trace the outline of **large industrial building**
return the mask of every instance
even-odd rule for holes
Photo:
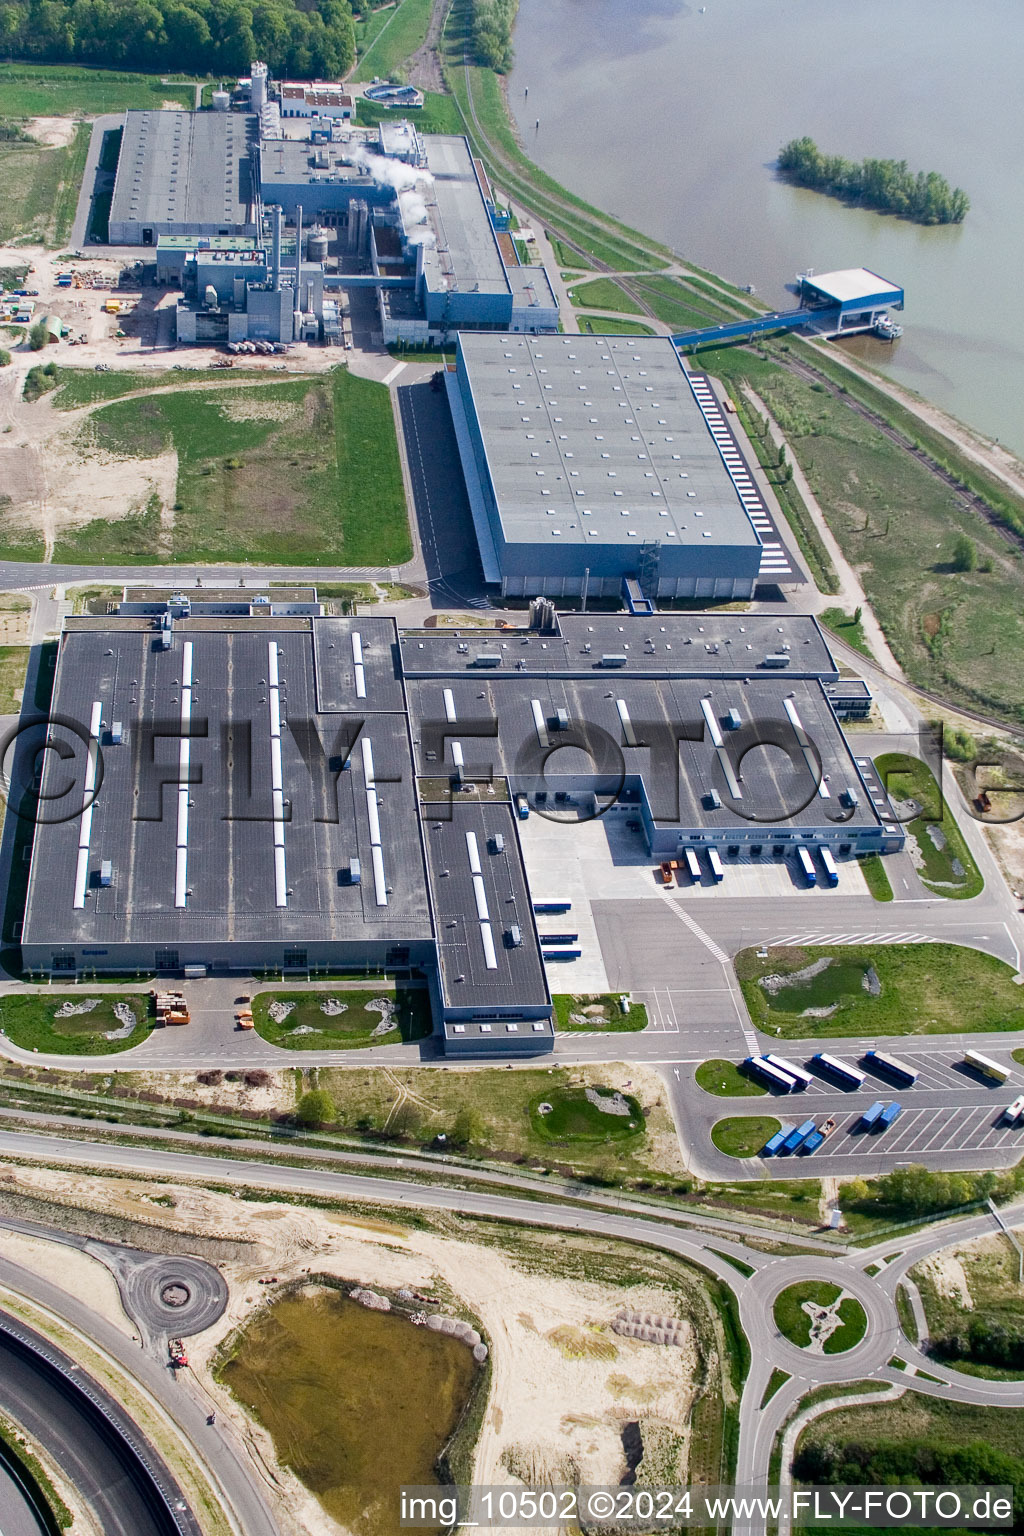
[[[648,599],[750,599],[759,581],[802,581],[727,416],[706,375],[686,370],[669,339],[574,336],[539,337],[463,334],[458,338],[456,371],[445,376],[485,577],[507,596],[619,596],[625,578],[635,578]]]
[[[859,774],[825,690],[839,675],[816,621],[739,614],[557,617],[542,603],[530,629],[399,632],[390,618],[328,618],[311,592],[162,594],[144,589],[129,593],[117,614],[66,618],[60,641],[49,739],[57,749],[45,755],[21,943],[26,971],[47,976],[183,970],[379,971],[427,977],[438,1031],[448,1053],[543,1051],[553,1044],[551,1002],[518,827],[527,807],[570,817],[624,816],[637,824],[639,859],[717,848],[725,858],[779,858],[826,844],[840,859],[900,847],[903,834]]]
[[[369,129],[351,125],[351,98],[332,87],[271,86],[255,64],[244,105],[252,110],[228,111],[229,94],[218,91],[214,111],[127,111],[108,225],[111,243],[155,248],[158,281],[180,284],[184,294],[176,315],[179,342],[339,340],[338,312],[344,290],[371,289],[377,303],[381,342],[435,343],[449,340],[459,329],[541,333],[558,330],[558,303],[543,266],[521,266],[481,167],[463,136],[422,134],[408,121],[389,120]]]

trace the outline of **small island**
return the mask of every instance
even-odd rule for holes
[[[961,223],[970,207],[968,195],[960,188],[951,188],[946,180],[936,172],[911,172],[905,161],[866,158],[859,163],[823,153],[809,136],[787,142],[779,152],[778,169],[784,179],[796,185],[830,195],[872,210],[895,214],[924,225]]]

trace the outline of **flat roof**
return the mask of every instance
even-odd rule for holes
[[[252,114],[130,109],[126,114],[110,215],[111,223],[232,225],[249,223],[256,189],[252,186],[249,150],[257,134],[258,118]]]
[[[431,182],[425,189],[428,219],[437,244],[424,250],[424,275],[431,290],[508,294],[509,280],[465,137],[454,135],[432,135],[425,138]]]
[[[485,1004],[504,1010],[548,1005],[550,1001],[514,817],[509,803],[456,797],[452,804],[422,806],[427,863],[435,919],[442,994],[447,1008],[473,1008]],[[493,1034],[505,1034],[505,1024],[495,1021]],[[519,928],[520,944],[514,942],[513,929]],[[528,1022],[517,1033],[530,1033]]]
[[[903,290],[870,270],[861,267],[820,274],[809,274],[803,280],[810,286],[834,299],[838,303],[848,303],[863,299],[890,296],[893,302],[903,297]]]
[[[371,696],[350,713],[339,689],[337,711],[318,697],[311,620],[178,620],[169,649],[163,650],[151,621],[115,618],[69,624],[61,638],[53,714],[76,721],[87,740],[94,713],[100,714],[103,775],[88,830],[87,895],[75,906],[76,878],[84,816],[37,827],[22,942],[49,946],[140,943],[171,947],[200,937],[213,943],[272,941],[312,942],[429,939],[431,930],[408,731],[405,714],[377,710]],[[185,906],[176,906],[179,753],[187,644],[191,647],[191,698]],[[276,873],[272,775],[271,645],[277,648],[281,770],[284,800],[284,906]],[[381,904],[373,875],[371,815],[378,824],[387,900]],[[62,781],[61,763],[49,752],[43,779],[43,797]],[[364,871],[360,886],[338,882],[354,855]],[[360,626],[341,619],[321,621],[338,638]],[[114,867],[110,886],[97,882],[104,860]],[[122,722],[123,740],[115,745],[108,734],[114,721]]]
[[[660,544],[758,547],[761,543],[670,339],[575,336],[529,336],[460,333],[459,364],[468,379],[506,542],[550,543],[557,534],[561,543],[588,544]]]
[[[619,674],[649,676],[743,677],[765,671],[767,656],[789,656],[777,675],[838,679],[838,669],[820,626],[812,615],[776,617],[767,613],[699,612],[691,613],[658,613],[644,618],[623,614],[560,614],[558,632],[523,629],[499,630],[482,628],[403,630],[399,638],[405,677],[467,674],[478,679],[496,673],[614,677]],[[624,655],[624,667],[606,670],[602,665],[604,655]],[[479,665],[479,655],[501,657],[496,668]]]

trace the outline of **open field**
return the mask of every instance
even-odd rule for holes
[[[781,1122],[772,1116],[742,1116],[727,1118],[716,1122],[712,1129],[711,1139],[717,1149],[737,1158],[748,1158],[757,1155],[768,1141],[781,1127]]]
[[[191,108],[195,94],[190,86],[177,83],[164,83],[158,76],[93,69],[72,65],[50,65],[31,62],[0,63],[0,116],[18,118],[42,116],[93,116],[129,108],[158,109],[169,101]]]
[[[4,190],[0,201],[0,243],[37,243],[58,247],[66,242],[73,221],[87,154],[91,130],[87,124],[79,124],[69,145],[45,146],[32,140],[18,139],[0,142],[0,185]]]
[[[573,306],[624,313],[640,315],[642,311],[640,305],[621,287],[610,278],[599,278],[582,283],[574,283],[571,293]]]
[[[65,996],[48,991],[38,996],[6,996],[0,1003],[0,1028],[9,1040],[22,1049],[66,1055],[99,1055],[123,1051],[141,1042],[150,1026],[147,996],[138,994],[121,996],[103,994],[96,1007],[69,1017],[56,1018],[57,1009],[66,1004],[80,1005],[90,999],[84,986],[80,994]],[[110,1038],[113,1033],[121,1034],[125,1026],[113,1011],[116,1004],[131,1007],[137,1022],[128,1036]]]
[[[437,92],[426,92],[423,108],[412,113],[417,130],[425,134],[461,134],[465,131],[459,110],[452,97]],[[410,113],[402,109],[387,108],[361,97],[356,100],[356,121],[361,125],[374,125],[384,121],[396,121],[410,118]]]
[[[1013,969],[992,956],[960,946],[927,943],[916,945],[771,948],[764,959],[752,948],[740,952],[735,959],[736,972],[754,1025],[786,1038],[932,1034],[1024,1029],[1024,995],[1013,982]],[[759,984],[761,978],[803,972],[825,958],[830,966],[797,984],[767,993]],[[868,989],[872,973],[880,986],[876,996]]]
[[[351,78],[362,83],[377,77],[387,78],[422,45],[425,39],[432,9],[432,0],[401,0],[396,8],[387,12],[381,25],[374,27],[372,39],[367,39],[369,47],[359,43],[359,59]],[[378,20],[376,12],[372,21]]]
[[[9,558],[41,558],[42,528],[32,520],[44,518],[52,530],[54,559],[71,563],[250,560],[265,564],[319,563],[365,565],[400,563],[412,553],[390,396],[385,388],[338,367],[324,376],[271,380],[261,373],[251,389],[244,374],[215,390],[201,387],[211,376],[204,370],[195,381],[176,372],[156,375],[154,390],[129,395],[140,381],[131,373],[89,374],[61,371],[56,403],[67,410],[107,398],[87,415],[66,419],[63,409],[41,425],[49,464],[45,514],[34,510],[37,475],[32,450],[14,440],[5,450],[10,484],[22,493],[0,508],[0,538]]]
[[[57,385],[52,402],[54,408],[63,411],[114,400],[130,394],[166,388],[183,389],[205,384],[225,385],[225,371],[212,369],[189,369],[185,380],[180,369],[141,372],[113,368],[106,372],[70,367],[58,367]],[[230,383],[235,384],[252,380],[268,381],[266,370],[244,370],[236,367],[230,374]]]
[[[26,646],[0,646],[0,714],[15,714],[20,711],[22,691],[24,686],[29,652]]]
[[[385,1130],[423,1142],[442,1132],[451,1135],[458,1112],[466,1109],[479,1118],[473,1146],[511,1159],[525,1158],[615,1180],[634,1178],[679,1179],[684,1175],[681,1157],[663,1083],[656,1073],[635,1065],[610,1064],[583,1068],[535,1068],[509,1072],[496,1068],[449,1068],[442,1073],[426,1068],[393,1067],[386,1071],[342,1067],[316,1069],[317,1086],[328,1089],[336,1104],[340,1123],[369,1132]],[[640,1126],[630,1131],[627,1118],[600,1112],[601,1140],[596,1139],[593,1118],[578,1107],[588,1087],[597,1092],[621,1091],[627,1079],[633,1084],[627,1093],[643,1112]],[[559,1112],[553,1129],[536,1127],[539,1104],[548,1102]],[[620,1121],[624,1135],[605,1141],[605,1122]]]
[[[393,989],[385,986],[370,991],[332,987],[314,991],[257,993],[252,1002],[255,1031],[271,1043],[288,1049],[346,1049],[412,1041],[431,1034],[429,999],[425,988],[400,987]],[[271,1010],[288,1012],[283,1019],[272,1017]],[[394,1026],[389,1029],[381,1027],[387,1022]]]
[[[1019,1283],[1019,1258],[1008,1237],[1000,1233],[939,1251],[909,1271],[921,1295],[933,1347],[944,1362],[968,1373],[1003,1379],[1024,1377],[1024,1366],[1008,1369],[986,1363],[985,1357],[993,1352],[983,1344],[987,1334],[1014,1339],[1024,1338],[1024,1294]],[[979,1326],[986,1331],[979,1340]],[[945,1340],[953,1347],[941,1347]]]
[[[702,291],[693,284],[672,276],[641,276],[628,282],[629,290],[643,299],[657,318],[681,331],[704,328],[736,317],[721,303],[721,295],[708,298],[708,290]]]
[[[978,895],[983,887],[982,877],[960,831],[951,808],[940,791],[931,769],[919,759],[902,753],[890,753],[877,758],[875,766],[892,800],[896,803],[912,798],[922,808],[921,813],[904,826],[916,850],[915,862],[923,882],[935,894],[961,899]]]
[[[751,350],[735,347],[700,351],[698,364],[733,382],[748,380],[764,401],[787,438],[847,557],[858,573],[895,656],[913,682],[1017,723],[1024,717],[1024,551],[964,504],[963,499],[928,469],[907,444],[891,441],[876,425],[851,411],[847,397],[860,392],[852,381],[839,387],[797,376]],[[960,536],[969,537],[976,549],[976,569],[955,570],[954,548]]]
[[[554,994],[553,1001],[556,1024],[558,1031],[585,1031],[632,1032],[644,1029],[649,1021],[645,1005],[630,1002],[625,1013],[621,1008],[618,994],[588,995]]]

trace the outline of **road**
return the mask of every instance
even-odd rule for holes
[[[421,1186],[401,1178],[381,1178],[321,1169],[298,1169],[160,1149],[112,1146],[0,1129],[0,1155],[36,1158],[78,1166],[260,1186],[284,1195],[320,1194],[338,1199],[467,1214],[642,1243],[702,1265],[735,1292],[752,1361],[741,1398],[737,1484],[765,1486],[774,1438],[801,1398],[812,1388],[871,1378],[967,1404],[1020,1406],[1020,1382],[983,1380],[958,1374],[924,1356],[900,1331],[895,1302],[896,1287],[912,1266],[942,1247],[999,1230],[989,1213],[936,1224],[910,1237],[892,1237],[866,1248],[780,1256],[746,1244],[746,1234],[764,1242],[764,1228],[732,1219],[729,1232],[666,1223],[625,1210],[606,1209],[597,1197],[586,1205],[524,1199],[522,1194]],[[798,1348],[780,1334],[773,1319],[773,1301],[786,1286],[811,1279],[832,1280],[862,1303],[869,1323],[863,1341],[844,1354],[825,1355]],[[125,1338],[75,1298],[0,1259],[0,1281],[44,1304],[94,1337],[104,1351],[124,1355]],[[191,1394],[180,1392],[169,1409],[184,1431],[200,1445],[209,1442],[209,1427],[197,1417]],[[269,1536],[276,1528],[260,1498],[258,1519],[247,1514],[243,1526],[247,1536]],[[232,1495],[240,1497],[235,1474],[245,1475],[244,1459],[224,1457],[217,1464],[222,1484],[232,1479]],[[156,1366],[144,1352],[136,1352],[129,1368],[153,1391]],[[773,1370],[785,1370],[790,1377],[763,1408],[761,1402]],[[913,1369],[926,1369],[936,1380],[926,1381],[889,1365],[896,1353]],[[1023,1199],[1002,1211],[1007,1225],[1024,1220]],[[174,1390],[158,1381],[156,1393],[165,1407]],[[738,1261],[752,1272],[744,1275],[732,1261]]]

